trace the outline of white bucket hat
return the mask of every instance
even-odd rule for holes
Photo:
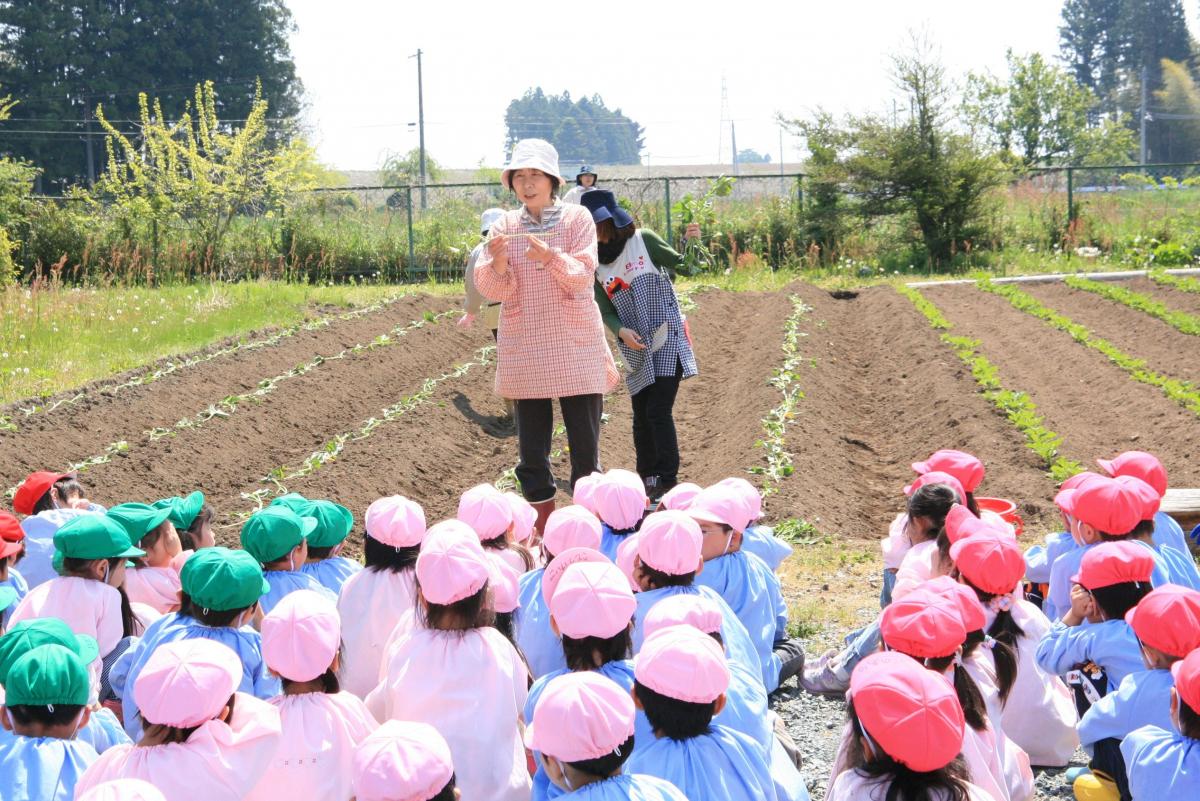
[[[499,208],[492,207],[481,213],[481,233],[487,233],[497,220],[504,216],[506,210]]]
[[[559,171],[559,159],[557,151],[551,143],[542,139],[526,139],[518,141],[514,146],[507,166],[503,169],[501,178],[503,187],[509,188],[511,172],[522,169],[536,169],[557,179],[561,185],[563,181]]]

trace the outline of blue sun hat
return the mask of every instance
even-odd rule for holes
[[[581,195],[580,204],[589,210],[595,223],[611,219],[617,228],[623,228],[633,223],[633,217],[617,203],[614,193],[609,190],[593,189]]]

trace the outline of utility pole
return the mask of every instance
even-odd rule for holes
[[[427,209],[426,180],[427,182],[425,138],[423,107],[422,49],[418,49],[415,55],[409,58],[417,58],[418,76],[418,98],[419,116],[418,120],[419,134],[419,158],[420,180],[420,201],[422,210]]]
[[[1147,119],[1148,111],[1147,107],[1148,95],[1148,71],[1146,66],[1142,66],[1141,74],[1140,111],[1139,113],[1140,123],[1140,164],[1145,165],[1147,162]]]
[[[731,119],[730,123],[732,155],[732,164],[734,175],[739,175],[738,153],[736,143],[736,137],[735,124]]]

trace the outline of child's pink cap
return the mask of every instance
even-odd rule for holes
[[[728,486],[715,485],[704,489],[691,503],[685,512],[688,516],[698,521],[703,521],[727,525],[737,532],[744,532],[753,520],[753,516],[747,506],[744,497],[734,489]]]
[[[700,594],[682,593],[669,596],[655,603],[646,614],[642,624],[644,633],[648,637],[661,629],[679,625],[688,625],[708,635],[720,633],[723,621],[721,610],[713,600]]]
[[[932,471],[922,474],[911,484],[904,487],[905,496],[910,496],[915,492],[925,486],[935,484],[940,484],[948,486],[954,491],[960,503],[966,503],[966,495],[960,481],[951,474],[939,471]]]
[[[1101,542],[1086,551],[1081,559],[1079,571],[1071,578],[1072,583],[1078,584],[1090,591],[1123,583],[1149,583],[1155,567],[1155,562],[1152,549],[1131,541]]]
[[[643,483],[637,475],[629,471],[613,469],[607,472],[595,484],[592,495],[592,502],[599,518],[614,530],[627,530],[635,527],[646,511],[647,498]]]
[[[416,574],[422,595],[430,603],[448,605],[473,595],[485,585],[491,574],[487,557],[474,530],[464,522],[457,520],[447,520],[436,524],[429,529],[422,543],[415,567]]]
[[[454,774],[450,748],[443,736],[430,724],[419,722],[388,720],[364,739],[356,749],[353,762],[353,788],[356,801],[428,801],[444,789]]]
[[[532,536],[537,516],[536,510],[521,496],[511,492],[504,492],[503,496],[509,505],[512,517],[513,535],[513,540],[517,542],[524,542]]]
[[[569,566],[582,562],[611,564],[611,560],[598,550],[589,548],[576,547],[566,549],[555,556],[545,569],[542,576],[542,591],[543,599],[549,607],[558,584]]]
[[[964,715],[954,689],[944,677],[920,665],[909,657],[895,653],[876,653],[864,658],[852,672],[847,698],[852,700],[860,723],[872,741],[892,758],[916,772],[928,772],[941,769],[954,760],[961,752],[965,727]]]
[[[630,693],[607,677],[591,671],[565,673],[553,679],[547,684],[538,700],[524,738],[527,748],[568,763],[597,759],[612,753],[633,736],[636,711]]]
[[[1139,477],[1128,475],[1118,475],[1114,480],[1127,486],[1142,502],[1141,520],[1151,520],[1159,510],[1161,503],[1161,496],[1149,484]]]
[[[896,600],[883,610],[880,621],[882,638],[889,648],[917,659],[942,658],[952,655],[965,641],[968,633],[956,602],[920,586]]]
[[[602,473],[592,473],[577,480],[572,490],[572,503],[581,506],[594,514],[598,514],[595,506],[594,497],[595,487],[602,477]]]
[[[639,533],[629,534],[617,547],[616,564],[618,568],[626,578],[632,591],[636,593],[640,591],[640,587],[636,580],[635,575],[637,565]]]
[[[1006,533],[984,530],[956,542],[951,546],[950,555],[961,574],[974,586],[986,593],[997,595],[1011,593],[1025,575],[1026,567],[1023,552],[1014,538]]]
[[[491,540],[506,533],[513,522],[511,508],[501,492],[491,484],[480,484],[468,490],[462,495],[458,506],[457,519],[465,523],[473,529],[481,541]]]
[[[1153,590],[1126,613],[1125,620],[1142,643],[1177,658],[1182,658],[1200,647],[1200,592],[1173,584],[1166,584]]]
[[[953,602],[958,609],[965,629],[968,633],[985,629],[988,625],[986,612],[976,593],[969,587],[956,581],[948,576],[941,576],[925,582],[922,586],[932,592]]]
[[[426,520],[422,507],[417,503],[399,495],[376,499],[368,508],[365,517],[365,527],[367,535],[380,543],[396,548],[403,548],[417,546],[422,542],[426,532]]]
[[[602,540],[602,527],[598,518],[581,505],[576,504],[557,509],[550,514],[544,526],[542,542],[543,550],[555,556],[571,548],[588,548],[599,551]]]
[[[762,496],[756,487],[744,477],[727,477],[718,482],[718,486],[724,486],[732,488],[744,499],[752,521],[762,517]]]
[[[159,789],[149,782],[139,779],[128,778],[109,781],[96,785],[77,797],[77,801],[166,801],[165,797]]]
[[[1105,533],[1120,536],[1128,533],[1141,521],[1145,504],[1144,497],[1132,482],[1138,479],[1131,479],[1125,482],[1102,476],[1097,476],[1083,482],[1074,489],[1061,490],[1055,497],[1055,503],[1067,514]]]
[[[1171,670],[1179,697],[1195,712],[1200,712],[1200,650],[1195,650],[1183,659],[1173,664]]]
[[[550,612],[561,634],[572,639],[583,639],[587,637],[612,638],[629,626],[637,607],[637,603],[626,579],[617,567],[610,563],[584,563],[571,564],[561,575],[549,600]]]
[[[660,509],[667,510],[685,511],[693,500],[703,489],[698,485],[687,481],[674,486],[661,497],[660,504]]]
[[[936,471],[949,474],[955,477],[966,492],[973,493],[981,483],[985,474],[983,462],[973,455],[962,451],[947,449],[935,451],[925,461],[913,463],[912,468],[918,475]]]
[[[261,630],[263,656],[269,668],[283,678],[298,682],[310,681],[324,674],[330,667],[340,647],[341,627],[340,619],[335,603],[313,590],[297,590],[283,597],[262,621]]]
[[[1090,471],[1082,471],[1071,476],[1064,480],[1059,486],[1059,490],[1074,489],[1086,481],[1096,477],[1103,477],[1101,474]]]
[[[179,728],[191,728],[216,718],[229,701],[242,679],[243,673],[241,660],[231,648],[213,640],[197,638],[174,641],[161,645],[154,649],[134,683],[133,694],[144,720],[150,723]]]
[[[690,512],[663,511],[650,514],[643,523],[638,536],[638,555],[642,562],[654,569],[669,575],[684,575],[698,570],[701,562],[702,534],[697,522],[689,516]]]
[[[493,611],[499,614],[509,614],[519,607],[519,573],[495,552],[484,551],[489,564]]]
[[[720,645],[710,636],[689,625],[678,625],[662,629],[646,638],[635,660],[635,677],[638,682],[657,693],[678,700],[693,703],[712,703],[729,688],[730,676],[725,655]]]
[[[1159,459],[1152,454],[1140,451],[1126,451],[1109,460],[1097,458],[1097,463],[1109,476],[1116,477],[1128,475],[1140,478],[1152,487],[1161,499],[1168,487],[1167,472]]]

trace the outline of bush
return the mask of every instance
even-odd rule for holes
[[[1150,260],[1155,266],[1166,267],[1174,267],[1190,265],[1195,259],[1191,251],[1179,243],[1167,242],[1155,246],[1151,253]]]

